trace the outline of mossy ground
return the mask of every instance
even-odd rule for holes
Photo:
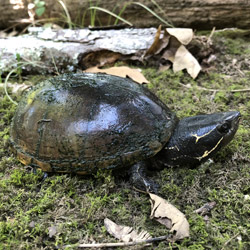
[[[242,120],[238,131],[233,141],[215,156],[212,163],[205,163],[196,169],[180,168],[169,168],[157,173],[154,179],[161,184],[161,192],[164,197],[185,213],[190,224],[191,233],[190,237],[172,245],[166,242],[158,243],[148,249],[250,249],[250,225],[249,221],[250,201],[250,92],[238,92],[234,93],[229,90],[250,88],[250,56],[249,37],[233,38],[226,38],[221,35],[214,35],[214,44],[218,45],[217,59],[212,70],[207,74],[201,73],[197,80],[193,80],[184,72],[175,74],[170,70],[160,73],[155,68],[144,69],[144,73],[151,83],[147,86],[160,97],[173,110],[181,117],[203,113],[232,110],[239,110],[242,114]],[[43,174],[40,170],[35,174],[29,166],[22,166],[10,152],[8,142],[10,122],[14,112],[15,108],[1,90],[0,95],[0,223],[0,249],[48,249],[61,248],[68,244],[116,241],[106,231],[102,222],[106,216],[117,223],[147,230],[154,237],[169,234],[165,227],[149,219],[150,211],[149,198],[145,195],[137,192],[124,180],[114,177],[111,172],[99,172],[93,177],[87,176],[83,177],[67,174],[53,174],[43,181]],[[218,203],[206,219],[193,211],[210,201]],[[218,93],[203,89],[222,89]]]

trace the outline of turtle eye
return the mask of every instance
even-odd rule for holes
[[[219,132],[225,134],[223,133],[228,133],[228,132],[230,128],[230,127],[229,123],[224,123],[221,125],[217,127],[219,128],[217,128]]]

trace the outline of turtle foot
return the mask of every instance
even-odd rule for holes
[[[131,183],[135,188],[136,189],[146,192],[157,194],[159,189],[159,184],[156,183],[152,180],[146,175],[147,168],[147,164],[144,162],[139,162],[137,163],[131,167],[130,172],[130,181]]]

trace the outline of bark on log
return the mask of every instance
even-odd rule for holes
[[[241,28],[250,28],[250,0],[158,0],[157,2],[161,8],[162,12],[149,0],[138,0],[165,19],[171,21],[175,27],[188,27],[200,30],[203,29],[234,27]],[[8,27],[18,20],[22,19],[29,18],[27,7],[28,3],[33,1],[27,0],[1,0],[0,11],[0,29]],[[128,20],[136,27],[147,27],[158,26],[160,21],[141,7],[133,4],[129,4],[124,12],[123,11],[122,17]],[[90,0],[64,0],[73,22],[76,23],[81,24],[84,15],[86,14],[84,21],[85,28],[90,22],[90,12],[86,10],[90,4]],[[45,0],[46,4],[46,13],[40,18],[51,18],[55,17],[60,18],[65,15],[61,5],[55,0]],[[112,11],[116,7],[114,12],[117,13],[121,10],[125,3],[131,3],[136,1],[131,0],[127,1],[117,0],[102,1],[92,0],[92,6],[98,6]],[[96,21],[97,26],[99,21],[102,25],[106,25],[109,18],[108,14],[98,11]]]
[[[113,63],[118,60],[133,60],[140,61],[142,56],[154,41],[156,30],[155,28],[143,29],[130,29],[101,31],[92,31],[87,29],[75,30],[45,30],[39,28],[31,28],[32,32],[31,34],[3,39],[0,39],[0,73],[7,72],[21,66],[22,70],[27,73],[37,73],[42,74],[53,73],[57,71],[61,73],[70,72],[74,72],[78,69],[84,69],[101,64]]]

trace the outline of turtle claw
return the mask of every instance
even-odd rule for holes
[[[157,194],[159,189],[159,184],[156,183],[150,179],[148,177],[146,174],[146,164],[143,162],[139,162],[131,167],[130,172],[130,181],[132,184],[136,189],[144,192]]]
[[[159,193],[159,187],[160,187],[158,183],[156,183],[151,180],[150,180],[143,178],[143,180],[136,179],[138,180],[136,182],[132,181],[132,185],[134,186],[135,190],[142,192],[157,194]]]
[[[146,186],[146,189],[148,193],[158,194],[159,192],[159,186],[160,188],[159,184],[152,181],[150,181],[150,184]]]

